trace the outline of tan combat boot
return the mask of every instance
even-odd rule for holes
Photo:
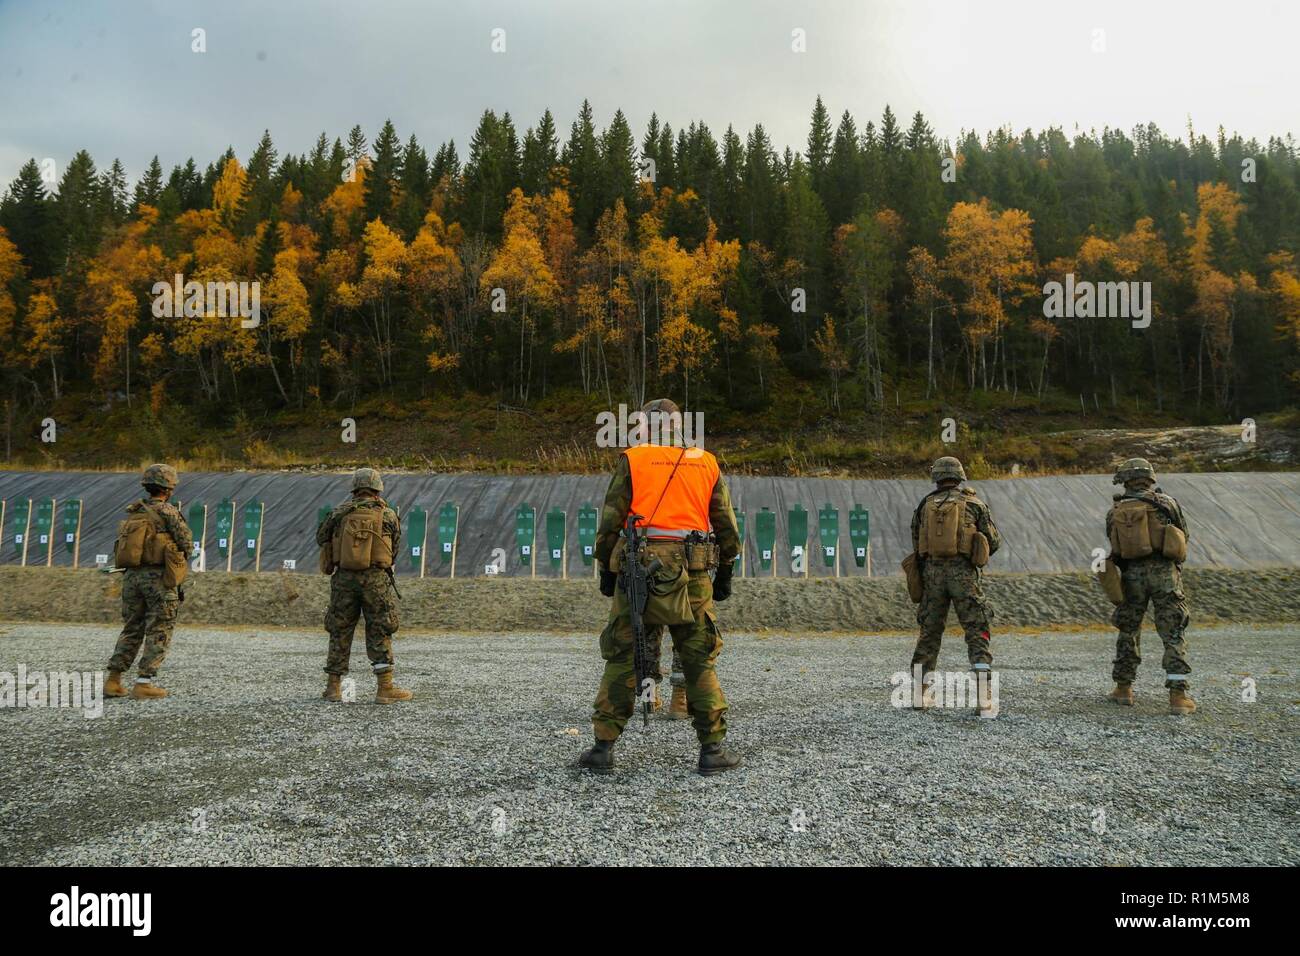
[[[329,674],[327,677],[327,685],[325,690],[322,695],[323,699],[330,702],[339,702],[342,700],[341,693],[341,679],[340,675]]]
[[[690,717],[685,687],[674,687],[668,716],[672,719],[687,719]]]
[[[927,710],[935,707],[934,690],[933,682],[927,684],[923,682],[919,683],[920,690],[918,703],[917,690],[918,684],[914,681],[912,687],[912,709],[917,710]]]
[[[151,679],[138,678],[131,689],[131,697],[134,699],[158,699],[168,697],[168,692],[164,689],[154,684]]]
[[[1170,704],[1170,713],[1176,715],[1188,715],[1196,711],[1197,706],[1193,699],[1188,695],[1184,688],[1170,688],[1169,698]]]
[[[992,690],[991,679],[987,676],[982,680],[976,679],[977,710],[982,716],[995,717],[999,709],[999,703],[995,698]]]
[[[107,676],[104,686],[103,691],[105,697],[114,698],[119,698],[128,696],[130,691],[121,684],[121,671],[109,670]]]
[[[385,704],[410,700],[412,696],[412,692],[395,685],[393,679],[393,673],[391,668],[376,674],[378,685],[376,699],[376,703]]]
[[[1135,699],[1131,683],[1121,682],[1117,682],[1115,687],[1108,695],[1108,699],[1115,704],[1123,706],[1134,706]]]

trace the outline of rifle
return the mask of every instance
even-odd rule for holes
[[[384,569],[391,585],[398,599],[401,600],[401,594],[397,587],[394,573],[392,568],[390,567]]]
[[[643,616],[648,597],[649,579],[662,565],[662,561],[656,556],[644,567],[641,562],[646,539],[637,533],[636,524],[644,516],[629,514],[624,530],[625,546],[620,579],[629,607],[629,618],[634,640],[634,669],[638,698],[642,703],[643,726],[648,727],[654,681],[650,674],[650,666],[655,657],[651,652]]]

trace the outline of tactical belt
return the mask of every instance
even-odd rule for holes
[[[646,537],[652,539],[665,539],[684,540],[692,534],[697,534],[706,535],[708,532],[685,529],[668,529],[653,527],[644,527],[639,529]]]

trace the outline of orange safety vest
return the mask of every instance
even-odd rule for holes
[[[643,516],[637,527],[651,526],[657,529],[683,531],[706,531],[710,529],[709,506],[714,488],[720,476],[720,469],[713,454],[697,447],[681,447],[644,444],[626,449],[624,453],[628,460],[632,484],[631,513]]]

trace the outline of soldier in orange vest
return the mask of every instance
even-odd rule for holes
[[[630,515],[642,515],[636,531],[645,538],[644,562],[659,558],[662,566],[654,572],[643,618],[648,633],[666,626],[684,670],[687,707],[701,745],[698,772],[709,776],[739,765],[740,757],[724,747],[727,703],[714,668],[723,644],[712,604],[730,597],[733,563],[739,549],[739,533],[728,490],[714,456],[701,448],[683,446],[680,433],[681,413],[673,401],[659,398],[641,408],[661,444],[649,443],[632,446],[622,453],[606,494],[594,552],[600,565],[601,593],[613,599],[608,623],[599,638],[602,656],[606,662],[593,711],[594,746],[583,752],[578,765],[599,774],[613,772],[613,746],[634,710],[636,699],[633,632],[626,593],[619,583],[625,525]]]

